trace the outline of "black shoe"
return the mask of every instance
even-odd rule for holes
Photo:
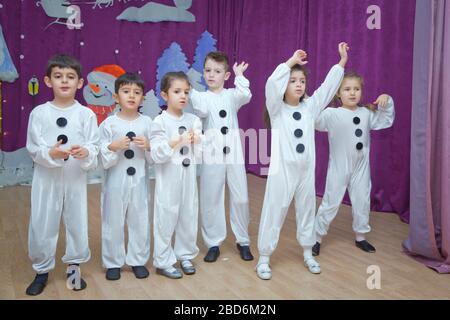
[[[38,295],[43,292],[44,289],[47,283],[48,277],[48,273],[43,273],[45,274],[36,274],[35,278],[31,284],[30,284],[26,290],[26,294],[29,295],[33,296]]]
[[[144,266],[133,266],[132,269],[134,274],[137,279],[141,279],[146,278],[149,276],[149,272],[147,268]]]
[[[250,261],[254,259],[254,258],[250,250],[250,247],[247,245],[242,246],[238,243],[237,242],[237,247],[240,253],[241,259],[246,261]]]
[[[320,252],[320,248],[321,244],[322,243],[316,242],[314,246],[312,248],[312,256],[319,256]]]
[[[109,280],[113,281],[118,280],[121,278],[121,273],[120,275],[121,269],[119,268],[108,268],[106,274],[106,279]]]
[[[373,247],[367,240],[364,240],[360,241],[355,241],[355,245],[362,250],[369,253],[374,253],[376,251],[375,247]]]
[[[87,284],[84,279],[80,277],[79,282],[78,284],[75,278],[73,281],[71,281],[72,290],[76,291],[80,291],[85,289],[87,286]],[[67,278],[71,277],[75,272],[74,270],[72,273],[67,273]],[[71,264],[68,266],[75,266],[79,267],[79,265],[77,264]],[[81,274],[80,272],[79,274]]]
[[[214,246],[210,248],[209,249],[207,255],[204,257],[204,261],[207,262],[215,262],[219,256],[220,255],[220,251],[218,246]]]

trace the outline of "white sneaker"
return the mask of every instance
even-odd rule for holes
[[[272,273],[269,264],[265,263],[261,263],[263,264],[259,264],[256,268],[256,271],[259,278],[263,280],[270,280],[272,276]]]
[[[320,264],[312,257],[305,260],[304,261],[305,265],[311,273],[316,274],[320,274],[321,272]]]

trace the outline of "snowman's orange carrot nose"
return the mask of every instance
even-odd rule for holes
[[[100,89],[101,88],[97,85],[90,83],[89,84],[90,87],[94,93],[99,93]]]

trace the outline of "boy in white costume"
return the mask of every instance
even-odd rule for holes
[[[28,244],[30,258],[37,275],[25,292],[29,295],[38,295],[43,291],[47,283],[49,271],[55,267],[55,254],[59,231],[60,220],[62,214],[66,232],[66,252],[61,261],[69,265],[67,275],[70,279],[67,284],[75,291],[86,289],[87,284],[81,277],[79,264],[86,262],[90,259],[88,240],[87,191],[87,171],[97,166],[97,161],[99,138],[96,117],[92,111],[78,103],[75,99],[76,90],[82,88],[81,65],[76,59],[67,55],[61,54],[52,57],[48,63],[45,84],[53,90],[54,99],[35,108],[31,113],[29,118],[26,147],[35,164],[31,192],[31,213]]]
[[[149,194],[147,168],[151,162],[149,139],[152,121],[150,117],[140,114],[138,110],[144,99],[144,82],[138,75],[131,73],[126,73],[115,80],[115,91],[114,98],[120,107],[120,111],[104,120],[100,127],[100,152],[103,166],[106,171],[102,191],[102,265],[107,268],[106,279],[111,280],[119,280],[121,268],[124,264],[131,266],[136,278],[141,279],[148,277],[149,273],[145,265],[149,259],[150,248]],[[125,220],[128,227],[128,249],[125,251],[124,234]]]
[[[249,102],[252,96],[249,87],[249,82],[243,75],[248,66],[244,61],[240,64],[235,63],[233,67],[235,74],[235,89],[224,89],[224,83],[230,76],[228,58],[223,52],[209,52],[205,59],[204,72],[204,78],[209,89],[205,92],[191,91],[192,106],[196,114],[204,120],[206,138],[208,147],[205,146],[202,169],[200,179],[200,210],[202,234],[208,252],[204,258],[205,262],[215,262],[220,254],[219,248],[226,237],[226,220],[224,200],[225,196],[225,183],[229,184],[230,220],[232,230],[236,238],[236,244],[242,259],[248,261],[253,260],[249,245],[250,241],[248,233],[249,217],[249,206],[246,173],[237,114],[240,108]]]
[[[344,67],[348,59],[347,54],[348,47],[346,43],[339,43],[340,62],[331,68],[325,80],[311,97],[306,98],[306,73],[303,65],[307,63],[305,51],[297,50],[287,62],[279,65],[269,78],[266,85],[266,105],[272,129],[278,132],[279,140],[272,139],[272,152],[258,237],[258,247],[260,256],[256,270],[259,278],[266,280],[271,279],[270,257],[277,245],[280,231],[284,222],[288,209],[293,198],[295,199],[297,230],[297,240],[303,248],[304,262],[310,272],[317,274],[321,272],[320,265],[312,256],[312,247],[315,243],[314,223],[315,209],[315,156],[314,123],[320,113],[330,102],[338,89],[344,73]]]
[[[374,103],[378,105],[378,110],[372,110],[368,108],[359,106],[363,88],[363,78],[355,72],[346,74],[338,92],[337,97],[343,105],[337,108],[328,108],[322,112],[316,122],[316,130],[328,132],[329,146],[330,150],[325,192],[323,199],[316,216],[315,227],[317,241],[313,248],[313,255],[319,255],[321,240],[327,233],[329,226],[337,213],[347,188],[352,203],[353,229],[355,233],[355,245],[362,250],[370,253],[375,252],[375,248],[365,239],[365,234],[370,231],[369,221],[371,184],[369,159],[370,147],[370,131],[384,129],[392,126],[395,116],[393,99],[385,94],[380,95]]]
[[[196,243],[198,222],[198,197],[197,188],[196,165],[201,158],[201,141],[202,127],[201,120],[195,115],[183,112],[188,102],[190,86],[187,76],[182,72],[168,72],[161,81],[161,95],[167,104],[167,110],[163,112],[154,119],[151,131],[151,154],[155,164],[155,174],[156,178],[154,208],[154,253],[153,265],[157,268],[157,273],[173,279],[181,278],[183,274],[173,265],[179,260],[183,272],[188,275],[194,274],[196,270],[191,260],[197,256],[199,250]],[[172,239],[174,235],[174,245],[172,248]]]

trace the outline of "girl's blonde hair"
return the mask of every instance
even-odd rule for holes
[[[302,97],[301,96],[299,102],[301,102],[306,98],[308,97],[307,92],[307,85],[308,81],[307,80],[309,75],[309,71],[303,66],[299,64],[295,64],[291,69],[291,74],[295,71],[300,71],[304,74],[305,78],[305,91]],[[268,112],[267,107],[265,107],[264,116],[264,122],[267,128],[271,129],[270,117]],[[283,100],[285,99],[284,97]]]
[[[338,107],[342,105],[340,98],[338,95],[339,92],[345,79],[356,79],[360,82],[361,88],[362,93],[363,93],[364,87],[364,80],[362,76],[356,72],[354,71],[349,71],[344,74],[344,75],[343,79],[339,88],[334,98],[333,99],[332,104],[334,107]],[[372,111],[376,111],[376,107],[373,104],[370,103],[366,104],[359,104],[360,107],[365,107]],[[363,98],[363,95],[361,95],[361,102]]]

